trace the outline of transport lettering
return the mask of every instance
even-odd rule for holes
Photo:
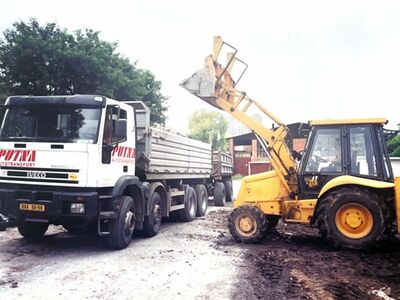
[[[34,150],[7,150],[1,149],[0,152],[0,166],[7,166],[28,167],[33,166],[35,165],[36,157],[36,151]]]

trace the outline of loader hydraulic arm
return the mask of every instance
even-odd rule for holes
[[[247,68],[247,64],[236,57],[237,50],[233,47],[222,40],[221,37],[214,37],[213,54],[208,56],[205,61],[205,66],[190,77],[182,82],[181,86],[196,96],[217,108],[225,111],[242,123],[254,132],[270,159],[272,166],[280,178],[282,183],[288,192],[296,193],[298,188],[297,181],[297,165],[292,156],[286,143],[285,138],[290,130],[275,116],[259,103],[247,96],[246,93],[235,88],[236,85]],[[267,128],[259,122],[247,114],[248,110],[252,106],[256,108],[265,116],[272,120],[278,126],[273,129]],[[231,75],[235,63],[239,63],[243,66],[245,66],[238,79],[234,80]],[[224,46],[234,51],[227,52],[227,61],[224,67],[218,60]]]

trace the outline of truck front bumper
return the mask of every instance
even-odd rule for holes
[[[99,199],[97,191],[62,191],[19,187],[17,188],[10,187],[6,189],[3,185],[0,189],[0,212],[4,217],[0,218],[0,228],[15,226],[17,220],[40,221],[55,224],[60,224],[65,220],[77,219],[84,220],[89,220],[97,218],[99,209],[98,208]]]

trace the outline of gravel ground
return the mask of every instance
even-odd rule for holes
[[[196,299],[400,299],[400,242],[396,239],[390,240],[373,251],[341,251],[330,248],[319,236],[317,231],[306,226],[282,223],[259,245],[243,245],[233,242],[227,228],[227,219],[232,207],[219,208],[210,207],[208,214],[190,223],[165,222],[159,234],[151,239],[136,235],[128,248],[120,251],[111,251],[103,248],[95,237],[73,235],[58,227],[53,227],[40,242],[30,242],[21,238],[15,229],[0,232],[0,299]],[[234,186],[235,195],[239,185],[237,181]]]

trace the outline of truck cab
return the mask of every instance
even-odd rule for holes
[[[7,226],[17,225],[22,235],[29,237],[41,236],[50,224],[60,224],[67,228],[80,228],[93,223],[100,236],[104,231],[99,224],[101,219],[115,219],[115,201],[102,202],[98,200],[120,196],[123,192],[123,188],[128,184],[136,183],[137,194],[142,194],[139,181],[135,174],[135,119],[133,106],[97,95],[75,95],[73,96],[16,96],[7,98],[4,108],[4,116],[0,132],[0,212],[6,220]]]

